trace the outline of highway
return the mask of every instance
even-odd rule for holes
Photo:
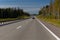
[[[0,40],[56,40],[55,36],[54,38],[53,35],[50,34],[39,22],[35,19],[28,19],[26,20],[25,20],[18,22],[6,25],[2,26],[0,26]]]

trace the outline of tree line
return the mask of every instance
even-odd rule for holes
[[[39,16],[40,14],[41,16],[51,18],[56,19],[60,19],[60,0],[50,0],[50,5],[47,5],[42,8],[39,12]]]
[[[26,12],[23,11],[23,9],[17,8],[0,8],[0,18],[15,18],[20,17],[25,15],[26,16],[30,16],[30,14]]]

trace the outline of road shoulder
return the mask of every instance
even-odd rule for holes
[[[38,19],[40,21],[50,30],[56,35],[60,38],[60,28],[57,27],[51,24]]]

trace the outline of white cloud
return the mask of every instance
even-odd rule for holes
[[[24,11],[31,13],[34,13],[32,14],[37,13],[38,13],[40,9],[38,8],[24,8]]]
[[[21,7],[18,5],[0,5],[0,8],[4,8],[13,7]]]
[[[0,8],[4,8],[13,7],[19,7],[25,11],[31,13],[38,13],[38,12],[40,9],[40,7],[34,6],[26,6],[26,5],[22,7],[21,5],[0,5]]]

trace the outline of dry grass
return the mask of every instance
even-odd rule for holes
[[[37,16],[38,19],[45,21],[52,24],[57,26],[60,27],[60,20],[55,19],[45,18],[41,16]]]

